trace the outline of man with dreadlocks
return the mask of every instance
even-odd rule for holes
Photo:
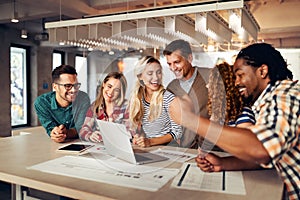
[[[299,142],[300,118],[300,84],[292,80],[293,76],[281,54],[274,48],[270,45],[265,43],[257,43],[248,46],[240,51],[234,64],[234,72],[236,76],[235,84],[238,88],[240,93],[246,100],[252,104],[252,109],[255,115],[256,123],[247,129],[234,127],[223,127],[196,115],[192,111],[188,112],[191,106],[182,99],[186,98],[176,98],[171,105],[171,107],[181,102],[181,109],[170,109],[172,119],[176,122],[194,131],[210,140],[215,140],[217,145],[234,156],[221,158],[211,153],[201,152],[196,159],[196,161],[201,170],[208,172],[216,172],[224,170],[232,170],[255,169],[262,167],[275,167],[279,173],[285,185],[285,191],[283,195],[283,199],[300,199],[300,146]]]

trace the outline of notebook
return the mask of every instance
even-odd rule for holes
[[[120,124],[101,120],[97,120],[98,126],[100,130],[105,148],[107,153],[115,157],[126,161],[130,163],[137,164],[143,164],[161,161],[168,160],[168,158],[148,152],[140,150],[135,150],[133,149],[130,141],[131,135],[127,130],[124,124]]]

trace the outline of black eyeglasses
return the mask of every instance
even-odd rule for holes
[[[70,84],[66,84],[54,83],[61,86],[65,86],[63,87],[67,90],[71,90],[74,86],[74,90],[75,88],[76,90],[80,88],[81,84],[81,83]]]

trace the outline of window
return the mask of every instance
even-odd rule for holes
[[[300,60],[300,49],[294,49],[290,48],[292,49],[277,49],[282,55],[283,57],[286,61],[288,65],[288,69],[292,71],[293,75],[293,79],[296,80],[300,80],[300,70],[299,66]]]
[[[64,52],[54,51],[52,55],[52,69],[54,69],[59,66],[63,64],[64,64]]]
[[[82,83],[81,84],[80,90],[85,91],[83,92],[88,92],[87,89],[87,58],[82,56],[76,56],[75,59],[75,68],[77,72],[78,76],[78,82]]]
[[[28,108],[27,104],[28,99],[27,98],[27,70],[26,72],[27,66],[27,49],[22,47],[11,47],[10,50],[10,60],[11,88],[11,125],[14,127],[18,126],[27,125],[28,123]]]

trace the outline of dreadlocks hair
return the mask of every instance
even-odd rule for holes
[[[281,80],[289,79],[293,80],[293,75],[291,71],[287,68],[287,64],[286,62],[280,53],[280,52],[275,49],[272,45],[265,43],[256,43],[248,46],[242,49],[237,56],[236,59],[240,59],[240,58],[244,59],[246,64],[250,66],[258,68],[259,67],[264,64],[268,66],[268,71],[271,85],[274,85],[276,81]]]

